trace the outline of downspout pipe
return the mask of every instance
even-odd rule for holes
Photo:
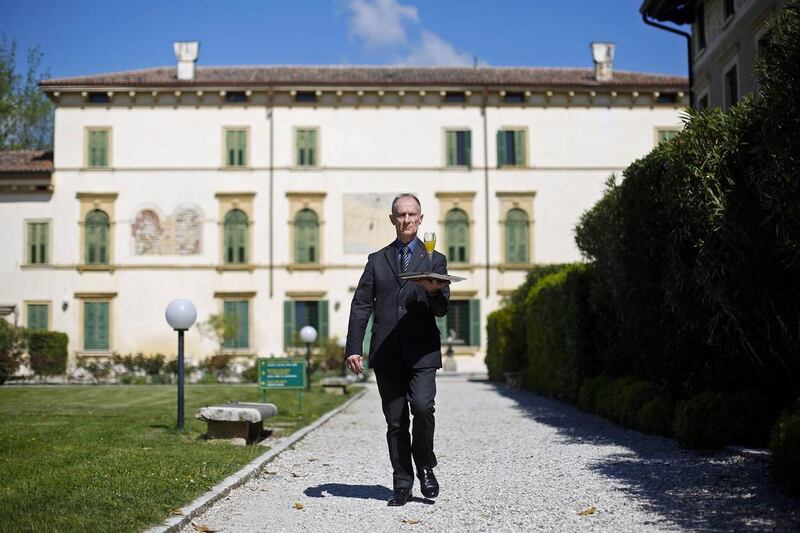
[[[657,22],[649,19],[646,13],[642,13],[642,19],[645,24],[680,35],[686,38],[687,42],[688,73],[689,83],[689,89],[690,105],[693,109],[695,106],[693,86],[694,85],[693,62],[693,53],[692,38],[691,34]]]

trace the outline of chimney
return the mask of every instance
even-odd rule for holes
[[[612,67],[615,50],[615,43],[601,42],[592,42],[591,45],[593,59],[595,66],[595,79],[600,82],[611,81],[613,77],[613,71]]]
[[[193,80],[195,77],[195,64],[198,56],[199,48],[199,41],[185,41],[183,42],[173,42],[174,52],[178,61],[177,66],[177,78],[180,80]]]

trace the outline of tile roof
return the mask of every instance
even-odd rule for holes
[[[17,173],[52,173],[54,169],[53,160],[53,152],[42,150],[16,150],[12,151],[0,151],[0,173],[4,174]]]
[[[370,66],[210,66],[196,68],[195,80],[177,80],[175,67],[160,67],[94,75],[51,79],[40,82],[40,87],[45,90],[74,87],[250,87],[283,86],[395,86],[399,87],[420,86],[466,87],[492,86],[497,87],[567,87],[618,88],[627,87],[688,89],[688,80],[684,77],[622,71],[614,71],[613,81],[599,82],[594,79],[594,68],[476,67],[392,67]]]

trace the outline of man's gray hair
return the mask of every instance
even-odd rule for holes
[[[397,216],[396,204],[399,199],[404,198],[412,198],[416,201],[421,213],[421,203],[417,196],[412,193],[401,193],[396,196],[393,200],[391,206],[391,213],[393,216]]]

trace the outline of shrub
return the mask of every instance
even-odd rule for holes
[[[258,364],[251,366],[244,370],[241,374],[242,381],[250,383],[256,383],[258,380]]]
[[[597,407],[598,397],[606,393],[610,386],[612,379],[603,375],[599,375],[583,380],[578,395],[578,405],[582,410],[593,413],[597,411]]]
[[[675,414],[675,405],[663,396],[655,396],[644,403],[638,413],[638,420],[637,427],[642,432],[667,436],[671,436],[674,434]]]
[[[679,402],[676,411],[676,418],[675,435],[681,445],[692,448],[707,449],[717,449],[729,444],[733,433],[733,420],[737,415],[729,396],[715,391],[707,391],[693,396],[687,400]]]
[[[485,363],[487,367],[489,378],[494,381],[503,381],[504,378],[503,357],[506,350],[506,344],[509,342],[511,329],[512,311],[511,307],[503,307],[487,315],[487,350],[485,359]]]
[[[111,373],[113,363],[111,362],[103,360],[87,359],[82,359],[78,361],[78,367],[87,371],[92,377],[96,383],[97,383],[108,378]]]
[[[26,347],[26,341],[24,329],[15,327],[10,324],[5,320],[0,317],[0,386],[17,371],[22,361],[22,357]]]
[[[27,336],[29,360],[31,368],[36,375],[44,377],[50,376],[63,375],[66,371],[68,353],[67,349],[68,343],[68,336],[64,333],[52,331],[29,331]]]
[[[792,493],[800,494],[800,402],[795,407],[782,416],[775,424],[772,429],[770,443],[772,454],[771,473],[774,479]]]
[[[200,368],[204,373],[201,382],[206,383],[219,381],[230,376],[233,357],[231,354],[217,354],[207,358],[199,364]]]

